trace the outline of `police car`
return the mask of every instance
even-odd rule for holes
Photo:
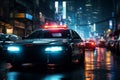
[[[25,39],[18,41],[13,44],[8,45],[4,47],[4,52],[7,56],[7,61],[11,63],[13,66],[16,65],[27,65],[29,64],[36,65],[40,64],[45,65],[61,65],[75,63],[84,63],[85,52],[85,48],[84,43],[80,36],[73,30],[67,28],[67,26],[63,25],[46,25],[45,24],[44,29],[39,29],[35,31],[32,32],[29,36],[25,37]]]

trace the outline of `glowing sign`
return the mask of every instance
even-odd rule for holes
[[[109,20],[109,28],[112,29],[112,24],[113,26],[112,21],[112,20]]]
[[[26,12],[25,16],[27,19],[32,20],[33,16],[27,13]]]

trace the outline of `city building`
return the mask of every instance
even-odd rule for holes
[[[30,29],[32,25],[32,21],[33,15],[32,15],[33,13],[32,12],[33,10],[30,4],[32,3],[30,1],[28,5],[23,2],[20,0],[3,0],[5,1],[1,1],[1,5],[2,4],[0,7],[2,12],[2,16],[1,14],[0,18],[1,16],[0,25],[1,26],[0,31],[3,33],[11,34],[15,34],[21,36],[22,36],[26,35],[28,31],[31,31],[31,29]]]
[[[54,7],[53,9],[50,5],[50,2],[46,0],[33,0],[35,1],[31,0],[27,1],[28,0],[0,0],[0,33],[15,34],[19,36],[25,36],[29,34],[34,30],[40,28],[41,23],[43,23],[47,20],[51,20],[54,19]]]

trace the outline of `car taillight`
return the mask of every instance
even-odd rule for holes
[[[91,42],[91,45],[94,46],[96,44],[93,42]]]

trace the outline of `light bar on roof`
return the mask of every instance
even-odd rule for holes
[[[66,29],[69,28],[65,25],[45,25],[44,28],[47,29]]]

